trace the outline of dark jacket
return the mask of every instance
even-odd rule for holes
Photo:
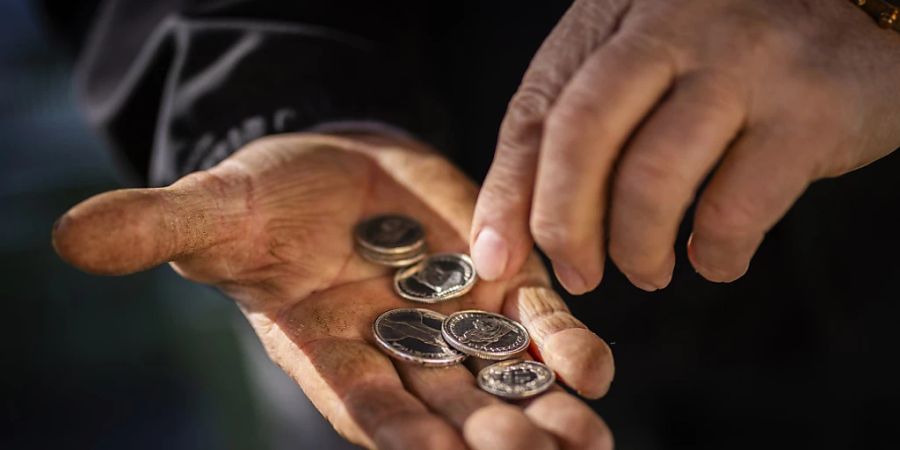
[[[74,14],[72,2],[46,2],[56,29],[68,32],[65,41],[78,43],[77,83],[87,117],[122,155],[138,181],[162,186],[189,172],[212,166],[248,141],[262,135],[309,129],[325,122],[342,121],[380,122],[401,128],[453,155],[473,137],[465,127],[474,126],[480,134],[497,128],[504,105],[533,52],[567,5],[559,2],[519,8],[518,2],[294,1],[238,0],[234,1],[112,0],[97,6],[94,15]],[[478,156],[476,164],[467,156],[471,169],[483,172],[493,148],[489,140],[467,151]],[[73,17],[81,18],[83,24],[73,25]]]

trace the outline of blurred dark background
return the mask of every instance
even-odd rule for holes
[[[53,221],[69,207],[88,196],[121,186],[109,153],[84,124],[71,94],[70,62],[41,29],[40,19],[27,0],[6,0],[0,3],[0,288],[3,300],[0,387],[0,448],[23,449],[59,447],[101,449],[139,448],[206,449],[346,448],[293,385],[266,357],[234,305],[212,290],[180,280],[168,267],[123,278],[92,277],[65,266],[52,252],[48,236]],[[900,403],[898,335],[900,264],[900,155],[896,154],[843,178],[816,183],[768,237],[745,279],[726,286],[705,282],[692,271],[681,250],[673,286],[658,294],[645,294],[628,285],[612,265],[598,291],[569,302],[578,315],[611,344],[617,359],[617,378],[609,397],[593,404],[611,426],[619,449],[896,448]],[[458,148],[490,148],[505,104],[529,57],[565,5],[561,3],[540,17],[547,29],[502,28],[487,22],[455,28],[438,44],[475,60],[474,67],[500,67],[496,70],[476,71],[460,66],[443,69],[447,108],[463,132],[454,136]],[[482,176],[490,158],[471,159],[469,172]],[[484,44],[475,38],[489,33],[520,45],[505,48],[501,38]],[[677,243],[683,250],[688,222]]]

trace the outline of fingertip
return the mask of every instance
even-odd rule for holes
[[[373,438],[378,449],[395,449],[399,450],[413,448],[444,450],[464,450],[466,447],[455,430],[446,422],[431,414],[424,413],[409,413],[392,418],[389,423],[381,425]]]
[[[580,295],[588,292],[596,288],[599,284],[602,278],[602,271],[598,274],[591,276],[586,276],[567,263],[554,261],[553,266],[554,273],[557,279],[566,291],[573,295]]]
[[[694,261],[692,264],[696,272],[708,281],[716,283],[731,283],[743,277],[746,273],[749,267],[744,269],[731,272],[706,267]]]
[[[672,275],[675,269],[675,252],[671,248],[665,255],[649,257],[639,251],[623,250],[621,246],[610,245],[609,255],[611,259],[629,282],[639,289],[649,292],[655,292],[666,288],[672,281]]]
[[[118,267],[112,267],[107,263],[114,257],[108,250],[109,246],[102,243],[110,239],[110,232],[100,232],[96,229],[92,219],[98,215],[106,215],[102,212],[94,210],[88,200],[62,215],[54,224],[51,235],[51,243],[58,256],[67,263],[81,270],[92,274],[103,275],[117,275],[123,273]]]
[[[160,256],[156,246],[158,239],[153,234],[158,216],[157,211],[158,199],[142,190],[122,190],[100,194],[77,205],[60,217],[54,225],[51,238],[52,245],[61,259],[85,272],[101,275],[119,275],[132,273],[162,262],[154,260]]]
[[[755,243],[748,243],[728,249],[718,243],[712,242],[699,235],[692,233],[688,239],[687,248],[687,255],[696,272],[709,281],[719,283],[730,283],[744,276],[749,269],[750,260],[756,247]],[[739,249],[739,247],[750,248],[749,251]]]
[[[604,396],[608,391],[614,377],[614,361],[612,352],[608,345],[595,334],[584,328],[569,328],[550,335],[545,339],[543,346],[546,350],[541,352],[542,358],[559,376],[561,381],[585,397],[595,399]]]
[[[673,279],[674,273],[674,267],[670,269],[669,269],[663,279],[662,283],[659,284],[659,290],[661,290],[667,288],[671,283]]]
[[[472,449],[482,449],[501,450],[508,449],[555,449],[556,445],[550,435],[535,426],[522,410],[509,404],[497,404],[484,407],[472,414],[463,425],[463,436]]]
[[[628,274],[625,274],[626,278],[628,279],[631,284],[640,289],[647,292],[654,292],[662,288],[650,283],[642,280],[642,279],[632,276]]]
[[[525,413],[543,428],[555,436],[563,449],[595,449],[611,450],[613,446],[612,434],[607,426],[586,404],[565,392],[557,391],[545,394],[535,400],[526,408]]]
[[[510,253],[510,248],[507,240],[496,230],[490,226],[484,226],[478,233],[471,247],[471,255],[477,272],[479,277],[487,281],[492,281],[501,278],[507,270]]]
[[[478,276],[485,281],[506,280],[518,274],[527,260],[533,249],[533,243],[527,227],[527,211],[517,202],[510,200],[501,200],[500,194],[493,193],[486,187],[479,196],[473,221],[473,231],[470,244],[470,251]]]
[[[657,281],[649,281],[645,278],[627,273],[624,274],[631,284],[638,288],[647,292],[655,292],[666,288],[671,283],[673,276],[673,272],[671,268],[665,275],[657,277]]]
[[[57,255],[67,263],[75,265],[75,261],[73,261],[73,254],[72,241],[70,237],[68,222],[69,223],[68,212],[58,218],[54,223],[51,230],[51,244]]]

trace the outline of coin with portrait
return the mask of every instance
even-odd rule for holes
[[[529,334],[523,325],[499,314],[476,310],[465,310],[456,312],[447,317],[442,326],[442,333],[446,342],[459,351],[466,354],[484,359],[501,360],[515,355],[527,349],[530,341]]]

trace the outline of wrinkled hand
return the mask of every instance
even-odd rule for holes
[[[477,188],[445,160],[418,145],[369,136],[356,138],[302,134],[262,139],[252,143],[213,169],[192,174],[167,188],[112,191],[87,200],[65,214],[54,231],[54,245],[63,259],[89,272],[118,275],[143,270],[168,261],[182,277],[215,285],[238,302],[274,361],[290,374],[339,432],[355,443],[382,448],[610,448],[611,438],[604,424],[583,402],[559,389],[519,406],[508,405],[477,389],[471,372],[463,366],[435,369],[393,361],[375,346],[371,329],[375,317],[386,310],[412,305],[392,292],[392,270],[363,261],[354,251],[352,229],[361,219],[378,213],[397,212],[416,218],[426,229],[426,242],[432,251],[463,251]],[[442,313],[469,308],[499,311],[524,323],[533,337],[532,355],[550,365],[564,382],[588,397],[602,396],[610,384],[613,370],[610,348],[574,318],[551,288],[539,262],[532,257],[518,275],[505,282],[480,282],[468,296],[435,306]]]
[[[712,175],[697,201],[687,253],[695,269],[710,281],[731,281],[743,275],[766,232],[778,221],[812,181],[843,174],[886,156],[900,144],[900,33],[879,29],[871,18],[844,0],[577,0],[539,49],[511,102],[501,128],[495,158],[480,195],[470,235],[474,262],[481,278],[498,279],[515,275],[530,255],[532,240],[547,254],[561,283],[572,293],[583,293],[600,283],[606,253],[633,284],[648,291],[663,288],[670,282],[675,261],[673,247],[679,225],[705,178]]]

